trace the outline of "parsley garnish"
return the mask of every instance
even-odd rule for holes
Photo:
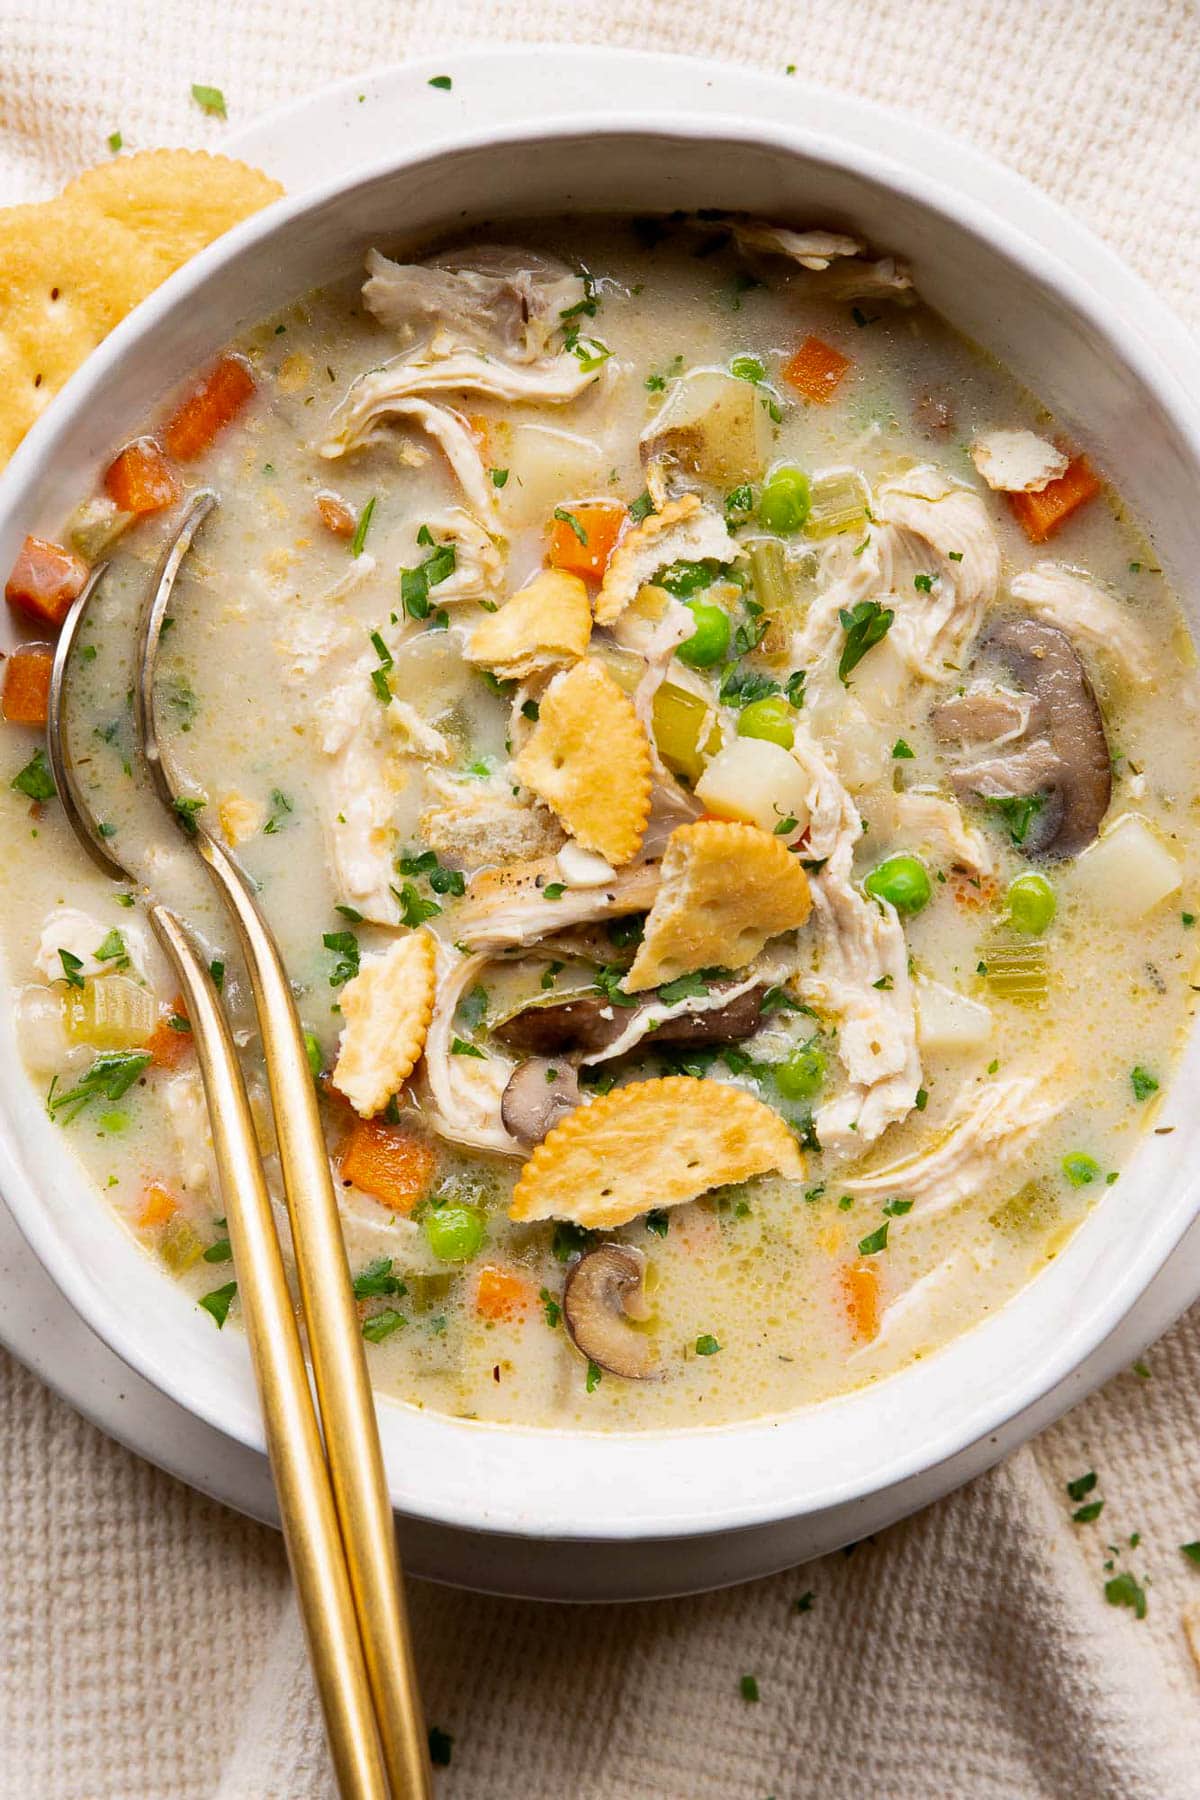
[[[47,1098],[47,1109],[51,1117],[56,1119],[65,1112],[64,1123],[70,1123],[93,1098],[102,1097],[113,1103],[119,1101],[152,1061],[150,1051],[104,1052],[97,1056],[87,1073],[75,1087],[60,1095],[55,1092],[57,1077],[52,1083]]]
[[[807,670],[793,670],[784,684],[784,693],[789,703],[794,709],[799,710],[803,709],[807,674]]]
[[[45,801],[56,797],[56,788],[47,763],[44,750],[39,747],[30,760],[10,782],[11,788],[35,801]]]
[[[695,1340],[695,1350],[697,1355],[707,1357],[718,1353],[722,1347],[717,1339],[710,1334],[703,1334]]]
[[[121,131],[115,131],[110,133],[107,139],[108,147],[111,153],[116,154],[120,152],[123,147],[123,137]]]
[[[563,507],[555,507],[553,514],[554,519],[567,525],[578,541],[580,545],[586,548],[589,540],[587,532],[574,513]]]
[[[1126,1571],[1114,1576],[1105,1583],[1104,1590],[1105,1598],[1111,1606],[1127,1606],[1133,1609],[1137,1620],[1145,1619],[1147,1610],[1147,1600],[1144,1588],[1130,1572]]]
[[[486,1053],[479,1047],[457,1036],[452,1039],[450,1050],[451,1055],[466,1056],[481,1059],[486,1059]]]
[[[79,973],[83,966],[83,961],[79,956],[64,948],[59,948],[58,953],[66,982],[73,988],[83,989],[85,985],[84,977]]]
[[[490,478],[494,487],[498,489],[503,489],[507,483],[509,476],[509,468],[491,468],[490,473]]]
[[[357,938],[351,931],[323,933],[323,946],[334,953],[338,959],[329,975],[329,986],[337,988],[357,976],[360,964],[360,950]]]
[[[352,557],[356,559],[362,554],[366,538],[377,503],[377,497],[373,495],[366,502],[359,515],[351,542],[350,548]]]
[[[741,709],[759,700],[780,692],[779,684],[769,677],[731,666],[726,671],[721,683],[719,697],[722,702]]]
[[[122,933],[114,927],[107,933],[99,947],[93,953],[97,961],[116,963],[118,967],[126,966],[129,960],[128,953]]]
[[[272,811],[263,827],[264,835],[274,835],[279,832],[284,821],[294,810],[293,802],[282,790],[273,789],[270,796]]]
[[[237,1292],[237,1282],[233,1281],[199,1298],[198,1305],[210,1313],[218,1328],[222,1328],[227,1318],[232,1301]]]
[[[439,75],[429,79],[428,84],[433,88],[445,91],[451,91],[453,86],[453,82],[451,77],[447,75]]]
[[[739,1688],[742,1699],[748,1703],[757,1703],[760,1699],[760,1692],[756,1677],[752,1674],[744,1674],[740,1677]]]
[[[1159,1081],[1147,1070],[1141,1066],[1136,1066],[1131,1070],[1130,1079],[1135,1099],[1139,1102],[1143,1102],[1159,1089]]]
[[[400,1295],[407,1291],[405,1285],[392,1273],[393,1263],[392,1258],[379,1258],[366,1265],[353,1280],[354,1298],[360,1300],[368,1298]]]
[[[914,759],[915,753],[907,742],[902,738],[898,738],[892,749],[892,758],[898,760]]]
[[[651,497],[647,491],[643,491],[627,508],[629,518],[636,525],[644,521],[655,509]]]
[[[205,799],[194,797],[176,797],[172,803],[173,809],[185,834],[194,838],[198,831],[198,815],[206,805]]]
[[[224,119],[228,117],[225,99],[221,90],[214,86],[193,83],[191,89],[192,97],[205,112]]]
[[[708,986],[701,972],[690,972],[660,986],[658,990],[658,998],[661,1003],[670,1006],[689,998],[706,997],[709,991]]]
[[[839,616],[846,638],[838,666],[838,675],[843,684],[847,684],[849,675],[871,648],[881,641],[890,629],[894,618],[894,612],[871,600],[863,600],[850,609],[840,609]]]
[[[920,573],[914,576],[913,585],[916,590],[928,594],[932,592],[934,576],[926,573]]]
[[[419,545],[431,547],[431,553],[418,566],[401,570],[401,599],[406,615],[415,620],[423,620],[429,617],[431,608],[430,590],[448,579],[456,567],[456,552],[453,543],[436,545],[427,527],[423,525],[418,532],[417,541]]]
[[[405,1316],[394,1308],[389,1307],[383,1309],[364,1320],[362,1326],[362,1336],[370,1342],[379,1343],[407,1323]]]
[[[472,1031],[477,1030],[486,1016],[489,1000],[488,990],[481,984],[476,984],[460,1001],[456,1010],[456,1016],[462,1023],[465,1029]]]
[[[547,1288],[543,1287],[539,1293],[539,1298],[542,1304],[546,1323],[549,1328],[554,1329],[560,1324],[562,1316],[562,1308],[558,1301],[552,1296]]]
[[[660,1208],[649,1211],[645,1216],[644,1222],[647,1230],[662,1240],[668,1235],[670,1223],[669,1212],[665,1209]]]
[[[985,804],[992,808],[1003,820],[1006,825],[1013,845],[1020,846],[1025,842],[1032,821],[1046,804],[1045,796],[1040,793],[1021,796],[984,796]]]
[[[442,909],[434,900],[423,898],[413,882],[405,881],[399,891],[393,887],[392,892],[399,903],[401,922],[407,926],[414,927],[441,913]]]
[[[559,882],[552,882],[545,885],[542,891],[542,897],[548,901],[555,901],[561,898],[566,890],[565,883]]]
[[[858,1253],[863,1256],[876,1254],[886,1249],[888,1241],[889,1223],[886,1219],[883,1224],[875,1231],[869,1234],[858,1242]]]
[[[428,1732],[428,1742],[430,1761],[434,1767],[447,1767],[451,1765],[453,1736],[437,1726],[432,1726]]]
[[[595,1362],[588,1360],[585,1386],[588,1394],[593,1393],[602,1380],[602,1370]]]

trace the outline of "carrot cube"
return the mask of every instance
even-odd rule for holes
[[[255,382],[248,365],[238,356],[224,355],[203,376],[173,414],[163,433],[166,452],[179,462],[192,460],[205,453],[221,430],[231,422],[255,391]]]
[[[530,1284],[514,1270],[494,1265],[485,1265],[479,1272],[475,1296],[475,1310],[480,1317],[493,1321],[522,1319],[532,1306],[534,1296]]]
[[[192,1049],[192,1034],[187,1024],[182,996],[177,996],[171,1007],[162,1013],[144,1047],[151,1053],[153,1066],[173,1070],[185,1059]],[[178,1020],[180,1024],[173,1024],[171,1020]]]
[[[174,1216],[178,1209],[178,1204],[174,1197],[159,1183],[150,1183],[144,1192],[142,1210],[138,1219],[139,1228],[145,1230],[166,1224]]]
[[[1066,521],[1074,512],[1100,492],[1102,484],[1085,457],[1081,455],[1072,460],[1064,474],[1039,491],[1011,493],[1006,496],[1013,514],[1032,543],[1042,543]]]
[[[848,1314],[856,1336],[866,1341],[874,1339],[879,1329],[879,1274],[874,1265],[864,1260],[858,1260],[841,1270],[842,1282]]]
[[[357,1120],[342,1145],[338,1158],[342,1183],[357,1187],[393,1211],[407,1214],[426,1195],[437,1161],[437,1152],[427,1139],[378,1118]]]
[[[88,580],[88,566],[78,557],[58,544],[29,535],[25,540],[6,584],[5,597],[9,605],[40,623],[59,627]]]
[[[806,399],[820,403],[830,402],[852,361],[819,337],[808,335],[782,369],[784,379]]]
[[[618,502],[600,501],[570,509],[560,508],[552,523],[548,555],[550,566],[592,581],[601,580],[628,515],[626,507]]]
[[[10,722],[38,726],[46,724],[51,671],[53,662],[53,647],[47,644],[30,644],[19,646],[9,658],[5,671],[2,704],[3,717]]]
[[[120,510],[141,517],[164,510],[175,502],[181,491],[179,481],[153,438],[143,437],[125,446],[105,473],[104,490]]]

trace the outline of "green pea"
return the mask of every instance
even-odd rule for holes
[[[722,608],[711,603],[696,601],[690,607],[695,623],[694,633],[678,647],[676,654],[680,661],[693,668],[706,668],[722,660],[727,652],[731,635],[729,617]]]
[[[762,489],[758,506],[758,520],[766,529],[785,534],[799,531],[808,519],[811,503],[808,477],[794,465],[783,465],[772,472]]]
[[[820,1048],[810,1044],[797,1049],[784,1061],[774,1066],[772,1071],[775,1083],[780,1093],[785,1099],[797,1101],[813,1098],[820,1089],[826,1076],[826,1059]]]
[[[874,897],[888,901],[901,913],[915,914],[924,908],[931,898],[931,882],[925,865],[916,856],[901,854],[886,859],[870,872],[863,884],[866,892]]]
[[[788,749],[792,748],[794,741],[794,719],[792,710],[782,695],[774,695],[752,702],[741,710],[738,716],[737,731],[739,736],[769,741]]]
[[[1010,923],[1017,931],[1038,936],[1046,930],[1055,917],[1057,904],[1055,892],[1049,881],[1039,873],[1027,872],[1015,877],[1006,892]]]
[[[484,1241],[485,1227],[483,1216],[474,1208],[463,1204],[451,1203],[431,1210],[424,1218],[423,1227],[429,1246],[438,1259],[447,1262],[465,1262],[475,1255]]]

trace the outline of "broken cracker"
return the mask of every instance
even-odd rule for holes
[[[469,661],[483,665],[504,679],[522,680],[556,662],[578,660],[587,650],[593,619],[586,584],[578,576],[558,570],[545,570],[515,594],[498,611],[485,617],[472,633],[465,654]]]
[[[363,962],[359,973],[342,989],[341,1010],[345,1021],[332,1083],[366,1119],[382,1111],[407,1080],[422,1053],[433,1012],[436,988],[436,945],[431,933],[420,929],[399,939],[380,955]]]
[[[670,836],[662,861],[660,885],[645,926],[644,939],[622,986],[632,994],[708,966],[737,970],[749,964],[771,937],[804,924],[811,908],[809,884],[803,868],[778,837],[750,824],[706,820],[678,827]]]
[[[122,156],[84,172],[64,189],[63,202],[84,206],[134,233],[163,264],[164,278],[229,229],[284,195],[282,185],[261,171],[230,157],[179,148],[149,150]]]
[[[774,1171],[795,1179],[804,1174],[804,1161],[792,1131],[774,1110],[749,1092],[722,1082],[677,1076],[628,1084],[574,1111],[550,1132],[523,1167],[513,1192],[509,1216],[519,1223],[552,1218],[572,1221],[586,1229],[611,1230],[650,1210],[686,1203],[710,1189]]]
[[[123,226],[61,201],[0,209],[0,466],[7,459],[53,397],[112,328],[162,280],[166,271],[158,256]]]
[[[667,502],[659,512],[652,513],[622,538],[609,560],[595,606],[596,624],[610,626],[660,570],[677,561],[733,561],[741,552],[731,537],[721,514],[690,493]]]
[[[549,805],[569,835],[584,849],[597,852],[615,868],[631,860],[640,846],[651,805],[651,756],[646,734],[632,703],[598,661],[584,659],[553,680],[542,697],[538,722],[512,766],[516,779]]]

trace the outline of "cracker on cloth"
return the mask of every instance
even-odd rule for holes
[[[747,1091],[721,1082],[676,1076],[628,1084],[574,1111],[549,1133],[524,1166],[513,1191],[509,1216],[520,1223],[549,1218],[569,1220],[587,1229],[611,1230],[648,1211],[688,1202],[710,1189],[774,1170],[796,1179],[804,1174],[804,1161],[792,1131],[773,1109]]]
[[[541,700],[538,723],[512,765],[516,779],[549,805],[568,834],[583,848],[602,855],[614,868],[631,860],[640,846],[651,805],[651,756],[646,734],[632,703],[598,661],[584,659],[553,679]]]
[[[710,820],[679,826],[670,836],[662,861],[660,886],[646,921],[644,939],[622,986],[632,994],[705,967],[742,968],[756,956],[770,938],[805,923],[812,905],[807,877],[797,858],[786,850],[781,839],[753,825]]]
[[[261,171],[232,158],[188,149],[154,149],[121,156],[82,173],[68,184],[61,197],[63,203],[84,207],[133,232],[163,265],[163,278],[228,230],[283,195],[282,185]]]
[[[55,201],[0,209],[0,467],[7,460],[53,396],[115,325],[185,260],[230,227],[283,193],[271,178],[232,159],[191,151],[163,150],[120,157],[80,176]]]
[[[340,999],[344,1023],[332,1082],[362,1117],[370,1117],[382,1111],[407,1080],[422,1053],[434,1006],[436,986],[436,945],[431,933],[421,928],[400,938],[379,956],[364,959],[359,974],[345,985]]]
[[[556,570],[545,570],[515,594],[496,612],[487,616],[474,628],[465,653],[468,660],[485,666],[503,678],[521,680],[557,662],[578,660],[586,652],[592,629],[592,613],[586,585],[579,576]]]

